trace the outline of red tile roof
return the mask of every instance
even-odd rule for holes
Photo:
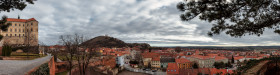
[[[24,22],[35,21],[37,20],[33,18],[27,19],[19,19],[11,18],[7,18],[8,23],[9,21],[12,22]]]
[[[160,61],[160,57],[154,57],[153,56],[152,61]]]
[[[215,56],[215,60],[219,60],[228,59],[225,57],[219,56]]]
[[[158,53],[148,52],[144,52],[146,53],[142,53],[142,56],[145,58],[149,58],[158,57],[160,55]]]
[[[167,72],[167,74],[179,74],[179,70],[177,64],[178,63],[168,63]]]
[[[219,75],[226,75],[227,73],[232,74],[234,72],[232,70],[222,69],[210,68],[211,75],[213,75],[219,73],[221,74]]]
[[[245,57],[243,56],[238,56],[233,58],[235,59],[233,60],[237,60],[242,59]]]
[[[192,62],[184,58],[181,58],[179,59],[174,60],[177,62],[175,63],[183,63]]]

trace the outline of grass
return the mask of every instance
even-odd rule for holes
[[[48,55],[38,54],[27,53],[29,54],[25,53],[21,53],[13,52],[10,54],[12,55],[7,57],[14,58],[18,58],[20,60],[32,60],[38,58],[47,56]]]
[[[54,74],[57,75],[68,75],[66,74],[70,71],[63,71],[65,72],[61,72]]]
[[[63,61],[66,61],[67,60],[66,56],[62,55],[58,55],[58,57],[56,57]],[[74,57],[72,59],[74,60],[78,60]]]

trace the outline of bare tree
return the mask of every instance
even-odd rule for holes
[[[92,46],[86,45],[88,46],[82,46],[80,50],[78,52],[77,56],[75,56],[78,62],[79,72],[80,70],[80,75],[86,75],[86,72],[89,64],[94,62],[95,61],[91,60],[95,54],[96,51],[94,50],[98,49]]]
[[[95,54],[96,47],[89,44],[84,44],[82,45],[80,44],[87,40],[84,38],[86,37],[76,34],[74,35],[70,35],[62,36],[60,37],[61,41],[61,42],[66,48],[66,49],[63,54],[65,54],[66,60],[69,64],[70,75],[72,74],[71,71],[75,64],[73,62],[77,61],[78,62],[77,65],[79,69],[80,75],[85,75],[89,64],[93,62],[94,61],[91,61],[92,58]],[[77,60],[74,60],[75,59]]]
[[[77,48],[78,44],[76,43],[80,41],[76,40],[77,39],[79,38],[77,37],[73,37],[70,35],[66,35],[64,36],[60,36],[60,38],[62,45],[66,47],[65,51],[63,52],[65,53],[61,53],[66,57],[66,61],[68,62],[69,66],[68,70],[70,70],[69,74],[71,75],[72,74],[71,71],[74,65],[73,66],[73,62],[74,56],[78,49],[77,50],[78,46]]]

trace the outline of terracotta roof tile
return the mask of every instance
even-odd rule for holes
[[[11,18],[7,18],[8,23],[9,21],[12,22],[24,22],[35,21],[37,20],[33,18],[27,19],[19,19]]]
[[[183,63],[190,62],[192,61],[188,61],[190,60],[183,58],[178,59],[174,60],[177,62],[175,63]]]

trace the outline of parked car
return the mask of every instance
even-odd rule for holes
[[[152,70],[152,72],[157,72],[157,70]]]

